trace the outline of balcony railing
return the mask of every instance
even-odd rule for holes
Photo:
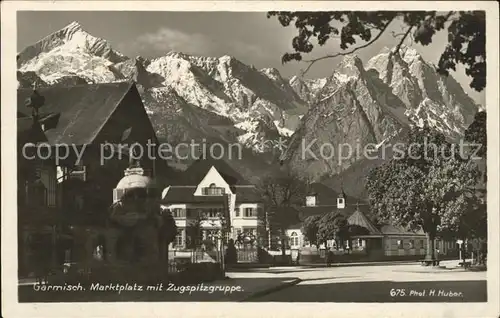
[[[207,187],[202,189],[202,193],[203,195],[214,196],[219,196],[224,195],[225,191],[225,189],[224,188],[216,187]]]

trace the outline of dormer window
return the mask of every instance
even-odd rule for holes
[[[216,184],[212,183],[207,187],[203,188],[202,191],[203,195],[215,196],[222,195],[225,193],[225,189],[221,187],[217,187]]]
[[[316,206],[316,195],[310,195],[306,196],[306,205],[307,207]]]

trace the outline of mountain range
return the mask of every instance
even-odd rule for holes
[[[346,55],[328,78],[308,79],[296,76],[287,80],[274,68],[258,69],[231,56],[209,57],[188,55],[180,52],[169,52],[158,58],[128,57],[115,50],[107,41],[87,33],[79,23],[73,22],[62,29],[49,35],[18,53],[18,87],[24,87],[112,82],[132,80],[136,82],[159,139],[172,144],[205,140],[209,143],[240,144],[244,149],[243,160],[232,158],[229,162],[254,183],[268,171],[279,164],[286,165],[315,180],[324,180],[333,184],[339,174],[354,183],[351,195],[362,195],[364,166],[376,165],[380,160],[368,163],[366,159],[353,156],[344,159],[337,156],[303,156],[304,144],[309,145],[312,153],[318,154],[326,148],[335,149],[347,145],[353,149],[373,144],[375,148],[402,138],[409,127],[427,125],[435,128],[451,139],[459,139],[480,107],[464,91],[460,85],[452,76],[444,77],[438,74],[434,65],[425,61],[414,48],[402,46],[398,53],[387,47],[364,64],[356,55]],[[173,160],[170,164],[183,169],[187,162]],[[354,181],[347,174],[354,169],[358,172]]]

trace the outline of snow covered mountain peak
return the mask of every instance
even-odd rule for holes
[[[66,30],[70,33],[74,33],[74,32],[83,30],[82,25],[77,21],[73,21],[65,27],[60,30]]]
[[[340,73],[346,75],[347,77],[354,76],[360,76],[363,72],[364,74],[364,68],[362,60],[356,55],[354,54],[352,55],[348,55],[344,56],[342,60],[334,71],[334,73]]]
[[[373,70],[377,72],[380,79],[391,88],[393,93],[404,102],[408,109],[406,114],[414,123],[421,126],[426,123],[452,138],[458,138],[473,119],[478,107],[451,75],[447,77],[438,74],[434,65],[425,61],[416,49],[402,45],[398,54],[393,54],[394,50],[376,55],[366,63],[366,69]]]
[[[48,54],[53,50],[59,49],[61,54],[77,51],[82,51],[94,56],[100,57],[107,60],[112,63],[122,62],[128,58],[119,52],[115,51],[107,41],[101,38],[95,37],[85,31],[79,22],[74,21],[63,28],[45,37],[39,41],[23,50],[19,53],[18,66],[22,66],[34,58],[40,55]]]
[[[405,45],[401,45],[400,49],[399,50],[401,56],[406,63],[411,63],[411,62],[420,58],[422,58],[420,54],[417,51],[417,50],[411,47]]]
[[[147,59],[140,56],[129,58],[114,50],[106,40],[95,37],[86,32],[78,22],[73,22],[20,52],[18,62],[18,82],[21,87],[30,87],[30,83],[35,82],[45,85],[113,82],[133,79],[138,85],[142,98],[159,136],[173,142],[207,135],[214,139],[241,143],[260,153],[262,141],[297,135],[294,140],[302,136],[313,138],[319,135],[324,142],[347,142],[353,145],[356,139],[379,143],[396,134],[408,125],[427,123],[451,137],[459,136],[471,121],[478,107],[453,78],[440,76],[432,65],[426,62],[414,48],[402,45],[398,54],[393,54],[394,48],[386,48],[365,63],[356,55],[345,55],[327,78],[283,77],[277,68],[271,67],[258,69],[229,55],[214,57],[198,56],[172,51],[155,58]],[[326,163],[314,163],[313,172],[332,172]],[[298,161],[305,166],[310,164]]]
[[[270,79],[278,81],[279,80],[283,80],[283,79],[278,69],[274,68],[264,68],[259,71],[267,75]]]

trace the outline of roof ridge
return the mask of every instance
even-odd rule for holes
[[[195,185],[170,185],[169,187],[185,188],[197,188],[197,186]]]
[[[349,216],[348,220],[349,220],[353,219],[354,216],[360,217],[363,221],[365,223],[369,226],[366,228],[372,232],[380,233],[380,231],[375,225],[361,210],[357,209]]]

